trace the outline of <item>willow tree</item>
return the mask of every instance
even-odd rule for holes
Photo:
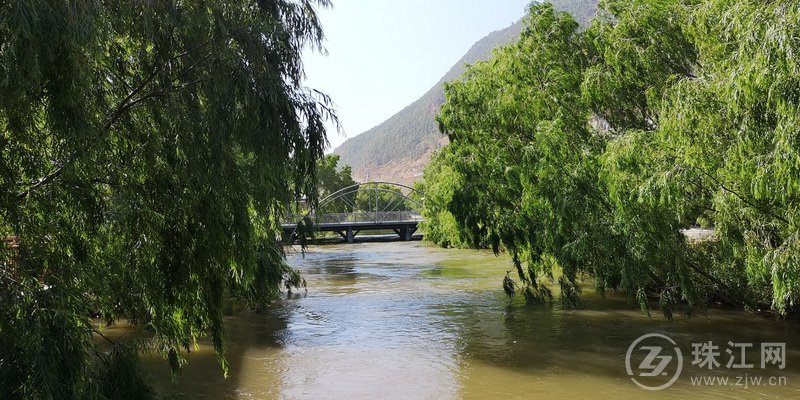
[[[93,334],[93,316],[107,323],[123,318],[152,332],[154,346],[177,368],[182,362],[181,349],[190,349],[199,338],[209,334],[224,370],[222,303],[226,295],[255,306],[275,297],[282,284],[297,283],[274,237],[283,209],[292,196],[289,188],[315,194],[315,166],[326,145],[324,119],[333,117],[326,97],[301,85],[303,71],[300,55],[305,45],[319,48],[323,35],[313,6],[328,6],[327,0],[217,1],[198,2],[2,1],[0,9],[0,236],[16,236],[19,247],[13,255],[7,247],[0,260],[0,398],[129,398],[151,394],[135,371],[135,348],[99,353]]]
[[[573,305],[579,288],[574,278],[582,272],[592,277],[598,290],[621,288],[646,309],[651,298],[658,298],[667,317],[676,303],[694,305],[715,299],[741,306],[773,308],[781,314],[793,308],[800,293],[798,197],[800,166],[797,123],[800,98],[796,35],[800,5],[788,0],[763,3],[747,0],[605,0],[590,27],[581,32],[567,15],[554,12],[549,5],[532,5],[520,41],[495,53],[492,60],[468,68],[463,80],[446,86],[446,101],[438,120],[452,142],[428,172],[426,186],[436,187],[449,180],[456,185],[440,195],[458,227],[448,231],[463,232],[509,250],[528,299],[539,300],[547,291],[535,285],[537,276],[548,275],[553,261],[562,268],[562,297]],[[716,227],[717,241],[689,244],[681,231],[701,219]],[[444,209],[426,205],[428,214]],[[505,289],[515,290],[507,276]],[[431,222],[448,220],[440,215]]]
[[[686,171],[680,175],[682,185],[700,184],[708,199],[708,214],[715,225],[720,241],[716,255],[718,269],[729,274],[737,274],[748,288],[751,304],[771,306],[782,314],[796,307],[800,292],[800,124],[800,43],[796,40],[800,27],[800,4],[794,1],[782,0],[767,3],[742,0],[715,0],[690,7],[691,21],[686,30],[698,48],[696,79],[681,79],[665,91],[658,145],[671,152],[674,167]]]
[[[581,30],[569,15],[554,11],[550,5],[531,5],[520,41],[496,52],[491,60],[469,68],[464,80],[446,87],[446,103],[439,117],[442,129],[451,136],[450,163],[463,177],[448,204],[448,210],[472,239],[484,237],[497,249],[504,246],[510,252],[526,299],[538,302],[550,295],[540,278],[553,278],[553,266],[560,267],[561,300],[571,306],[577,305],[581,287],[579,274],[591,276],[599,293],[620,288],[647,311],[650,298],[659,298],[663,312],[670,317],[673,304],[683,301],[692,304],[702,301],[697,282],[704,271],[696,269],[697,259],[680,232],[696,209],[676,213],[674,203],[647,202],[630,195],[651,163],[664,161],[655,155],[614,151],[623,144],[641,137],[652,142],[658,123],[660,94],[676,77],[690,75],[694,64],[694,47],[680,26],[686,21],[677,2],[632,2],[610,1],[601,3],[601,14],[587,30]],[[515,286],[507,276],[505,287],[511,293]]]
[[[454,167],[453,150],[456,146],[445,146],[442,150],[434,154],[429,164],[424,171],[423,179],[415,183],[417,191],[424,194],[424,205],[420,211],[425,220],[421,224],[421,229],[424,233],[425,240],[435,243],[443,247],[467,247],[470,240],[466,237],[468,230],[463,229],[448,208],[458,190],[464,186],[464,175]],[[471,241],[473,247],[486,247],[479,238]]]
[[[440,127],[451,136],[450,158],[457,173],[463,176],[448,205],[449,210],[464,230],[468,242],[474,246],[485,240],[497,251],[502,247],[509,249],[526,298],[537,301],[550,296],[549,290],[537,279],[552,275],[552,258],[556,256],[564,272],[561,282],[563,300],[574,304],[579,287],[575,279],[582,261],[591,259],[584,251],[589,243],[598,243],[604,224],[594,223],[605,203],[594,182],[597,171],[596,155],[601,142],[590,135],[587,122],[588,110],[582,103],[579,91],[584,67],[588,60],[579,26],[568,14],[556,11],[548,4],[530,6],[519,42],[496,51],[490,61],[479,63],[468,68],[463,80],[446,85],[446,102],[439,116]],[[568,244],[578,231],[590,233],[579,243]]]
[[[783,314],[792,307],[800,289],[797,264],[797,189],[800,178],[795,122],[797,118],[797,44],[791,37],[798,27],[798,4],[786,1],[773,2],[765,6],[751,1],[670,1],[606,2],[613,17],[596,21],[595,41],[607,57],[591,71],[593,79],[586,79],[585,92],[620,135],[605,151],[604,179],[621,211],[648,209],[657,214],[673,216],[679,227],[700,218],[714,225],[719,241],[695,247],[686,264],[705,287],[726,302],[748,307],[771,308]],[[656,229],[642,239],[657,239]]]

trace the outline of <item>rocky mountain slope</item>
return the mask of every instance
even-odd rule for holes
[[[524,24],[520,21],[504,29],[493,32],[476,42],[460,60],[429,90],[421,97],[382,123],[346,141],[333,151],[341,156],[341,165],[351,165],[355,181],[390,181],[408,184],[419,178],[433,153],[447,143],[447,137],[439,132],[435,117],[444,101],[443,84],[462,75],[466,65],[490,58],[492,49],[513,42],[520,34]],[[558,9],[570,12],[581,24],[586,24],[596,11],[597,0],[554,0],[550,2]]]

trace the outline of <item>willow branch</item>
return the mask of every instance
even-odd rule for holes
[[[100,132],[108,132],[118,120],[127,112],[145,100],[165,94],[170,91],[184,88],[201,82],[204,80],[197,80],[178,85],[172,85],[167,88],[162,89],[151,92],[135,99],[134,98],[148,86],[164,68],[168,63],[175,59],[182,57],[207,45],[210,41],[194,49],[183,52],[177,55],[166,62],[155,67],[147,77],[143,80],[132,90],[125,97],[110,114],[101,128]],[[73,163],[77,157],[77,150],[63,164],[47,175],[39,180],[17,195],[17,200],[22,201],[26,198],[34,191],[50,183],[59,177],[69,165]],[[199,59],[176,76],[170,82],[174,82],[194,69],[201,63],[209,58],[213,54],[209,53]]]
[[[721,288],[723,291],[716,291],[716,295],[728,304],[733,305],[740,308],[743,306],[744,302],[738,299],[735,299],[728,295],[734,292],[723,282],[712,275],[705,271],[693,262],[687,261],[687,265],[694,271],[706,279],[712,284]]]
[[[693,167],[695,169],[699,171],[706,176],[715,182],[720,188],[736,197],[747,205],[755,209],[764,214],[772,217],[781,221],[786,224],[790,223],[787,219],[768,210],[761,206],[760,206],[749,200],[743,195],[734,190],[727,187],[718,179],[701,168]]]

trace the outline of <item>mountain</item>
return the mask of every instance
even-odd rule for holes
[[[433,153],[447,143],[447,137],[439,132],[435,117],[444,101],[443,83],[459,78],[463,74],[466,65],[490,58],[493,49],[512,42],[517,39],[523,27],[521,20],[504,29],[493,32],[476,42],[458,62],[429,90],[421,97],[382,123],[346,141],[333,151],[341,157],[341,165],[351,165],[355,181],[388,181],[409,184],[421,176]],[[579,22],[585,26],[596,12],[598,0],[551,0],[552,5],[557,9],[569,12]]]

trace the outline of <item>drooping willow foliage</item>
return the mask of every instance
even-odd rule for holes
[[[530,6],[519,42],[497,50],[491,60],[472,65],[461,80],[446,85],[446,101],[437,120],[452,142],[437,155],[425,174],[427,237],[443,245],[461,244],[507,249],[512,257],[520,284],[504,283],[512,291],[516,286],[532,302],[551,296],[540,280],[553,277],[554,266],[560,267],[561,300],[571,305],[578,305],[581,275],[591,276],[599,292],[620,288],[647,311],[650,298],[658,297],[663,313],[670,318],[675,304],[702,305],[713,299],[747,308],[771,307],[782,314],[792,310],[800,290],[800,123],[800,41],[800,4],[794,1],[714,0],[606,0],[587,29],[581,29],[569,15],[535,3]],[[688,243],[681,230],[700,222],[714,226],[716,239],[697,244]]]
[[[287,267],[275,235],[285,206],[293,196],[290,189],[315,194],[315,169],[326,145],[324,119],[334,118],[326,96],[303,87],[302,49],[307,46],[319,48],[323,35],[313,7],[328,6],[328,0],[148,1],[0,1],[0,237],[17,237],[3,243],[0,259],[0,398],[144,398],[153,395],[136,371],[136,345],[107,352],[97,347],[92,316],[109,323],[123,318],[153,333],[153,344],[176,368],[182,363],[181,350],[191,349],[199,337],[210,336],[224,370],[222,298],[229,297],[254,305],[264,304],[277,295],[282,284],[298,284],[296,273]]]

